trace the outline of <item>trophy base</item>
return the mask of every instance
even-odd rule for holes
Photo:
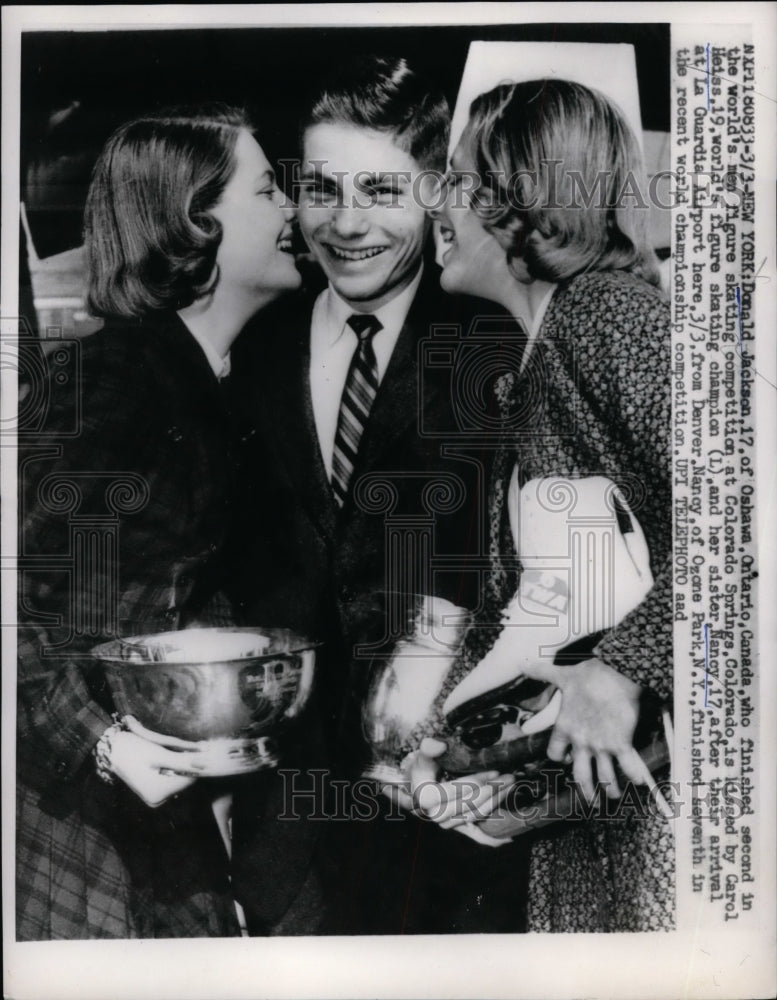
[[[405,785],[407,782],[407,777],[398,766],[380,762],[376,762],[368,766],[362,773],[362,777],[368,780],[373,780],[381,784],[400,785]]]
[[[280,759],[275,751],[275,743],[268,736],[254,739],[219,740],[209,741],[200,752],[199,763],[199,773],[204,777],[228,777],[251,773],[261,770],[277,768]]]
[[[234,738],[222,737],[201,741],[187,741],[148,730],[132,716],[124,716],[122,721],[128,730],[156,744],[181,753],[181,773],[190,773],[197,777],[208,778],[231,777],[277,767],[279,763],[276,745],[272,737],[244,737]]]

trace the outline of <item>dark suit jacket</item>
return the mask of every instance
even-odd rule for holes
[[[32,390],[45,409],[35,434],[22,443],[20,462],[20,561],[18,763],[20,800],[18,834],[18,925],[21,938],[186,935],[234,932],[226,878],[196,873],[204,867],[196,840],[207,843],[206,853],[223,849],[191,819],[197,789],[152,813],[120,784],[109,790],[96,779],[91,751],[111,720],[112,703],[101,675],[82,654],[106,638],[179,628],[194,620],[216,622],[214,599],[220,583],[222,550],[236,487],[234,429],[218,384],[201,349],[174,313],[150,322],[111,326],[79,344],[82,361],[63,368],[55,351],[49,382]],[[162,853],[146,853],[155,839]],[[169,911],[161,918],[157,902]],[[56,375],[68,374],[63,387]]]
[[[477,558],[485,551],[482,538],[489,452],[464,433],[454,372],[457,347],[465,337],[479,304],[445,295],[439,288],[439,271],[429,267],[415,297],[372,408],[344,507],[338,511],[326,474],[315,428],[309,382],[311,301],[298,300],[262,317],[262,332],[245,331],[232,357],[238,398],[253,432],[245,447],[244,519],[236,525],[235,596],[247,624],[287,625],[325,641],[318,666],[318,735],[323,738],[283,759],[285,767],[325,767],[336,777],[358,777],[365,753],[359,725],[359,709],[371,662],[358,648],[372,642],[387,651],[399,636],[385,616],[386,590],[437,594],[464,606],[474,606],[479,590]],[[416,821],[365,824],[273,822],[284,796],[277,787],[235,801],[234,885],[256,928],[270,927],[281,917],[301,882],[308,878],[317,839],[321,871],[328,868],[338,886],[324,886],[330,902],[338,894],[349,912],[324,925],[332,932],[401,932],[408,887],[396,887],[386,908],[372,878],[348,869],[346,857],[377,855],[378,866],[397,869],[389,879],[407,876],[416,853]],[[457,329],[458,336],[437,349],[427,343],[435,329]],[[357,901],[369,888],[371,914]],[[300,933],[322,928],[300,924]],[[276,874],[267,885],[270,860]]]
[[[337,509],[317,439],[309,383],[311,301],[297,300],[261,320],[261,331],[246,330],[234,351],[233,384],[251,436],[245,446],[244,518],[238,531],[233,597],[247,623],[284,624],[327,643],[325,689],[341,691],[366,669],[369,657],[359,654],[359,646],[385,638],[388,649],[398,637],[385,616],[385,591],[438,594],[467,607],[478,598],[476,557],[483,551],[482,528],[488,453],[462,435],[452,396],[453,356],[438,362],[425,345],[435,327],[468,329],[473,305],[441,293],[436,270],[424,276],[401,332],[363,433],[346,503]],[[428,539],[429,552],[423,551],[421,538]]]

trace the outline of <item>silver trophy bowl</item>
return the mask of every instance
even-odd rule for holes
[[[418,748],[424,736],[436,736],[443,721],[439,714],[441,695],[470,621],[470,613],[439,597],[417,596],[408,601],[402,636],[387,656],[376,657],[371,666],[371,678],[362,708],[362,732],[371,751],[371,760],[363,772],[363,777],[389,784],[402,784],[406,781],[401,765],[407,755]]]
[[[286,629],[230,628],[193,628],[179,631],[117,639],[97,646],[91,654],[102,664],[118,713],[135,718],[147,730],[183,741],[250,740],[274,735],[303,711],[312,689],[317,644]]]

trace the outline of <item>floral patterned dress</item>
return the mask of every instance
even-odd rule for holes
[[[620,487],[642,527],[649,547],[654,586],[645,601],[595,647],[599,658],[662,699],[672,699],[671,461],[670,428],[670,310],[659,291],[633,275],[621,272],[583,274],[555,290],[524,371],[503,376],[496,396],[505,427],[510,428],[495,462],[489,505],[491,571],[486,587],[484,618],[493,622],[517,588],[511,537],[506,500],[507,485],[516,461],[522,481],[545,476],[607,476]],[[674,927],[674,849],[672,825],[651,810],[634,809],[614,819],[565,821],[543,829],[532,845],[529,903],[530,931],[647,931]],[[484,630],[475,657],[482,656],[490,638]]]

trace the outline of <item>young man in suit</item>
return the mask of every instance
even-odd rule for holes
[[[363,647],[390,649],[396,640],[385,594],[431,593],[471,608],[477,603],[488,453],[468,443],[451,380],[452,362],[438,364],[422,345],[439,328],[467,334],[476,306],[441,293],[438,269],[425,256],[446,155],[449,119],[447,102],[400,59],[364,57],[333,78],[304,120],[298,219],[302,236],[329,283],[314,300],[301,298],[265,324],[261,338],[245,336],[233,369],[237,392],[253,430],[247,442],[246,524],[241,527],[234,589],[247,623],[288,626],[324,642],[318,661],[319,725],[304,746],[286,752],[284,774],[263,776],[264,792],[236,796],[234,842],[236,891],[255,933],[386,933],[516,929],[517,904],[488,927],[480,916],[489,875],[483,868],[489,850],[395,811],[378,795],[372,822],[344,821],[342,801],[335,819],[323,799],[310,797],[307,820],[278,822],[279,810],[288,814],[313,786],[312,770],[351,780],[358,777],[365,755],[358,716],[370,660]],[[279,884],[268,889],[263,870],[269,858],[280,864]],[[290,809],[289,790],[295,780],[300,793]],[[289,770],[302,771],[290,783]]]

